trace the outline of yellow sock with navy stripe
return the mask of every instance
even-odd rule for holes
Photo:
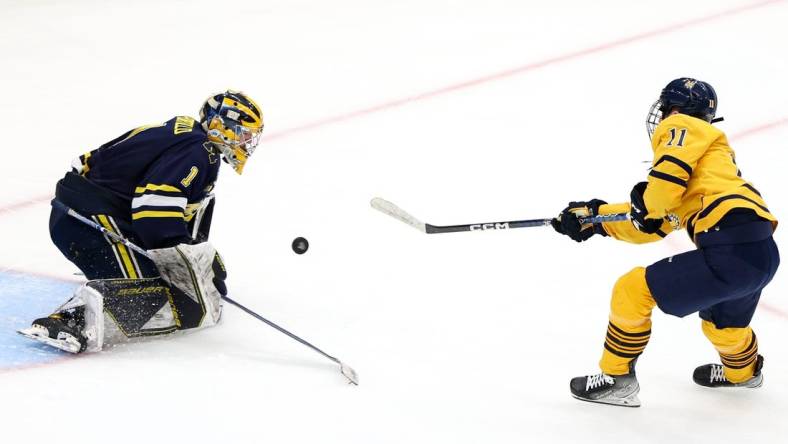
[[[758,346],[757,337],[750,327],[738,328],[725,328],[719,329],[711,322],[704,320],[702,324],[703,332],[712,343],[718,352],[724,367],[725,377],[730,381],[736,383],[745,381],[753,376],[758,353]]]
[[[639,356],[645,349],[650,338],[651,330],[635,332],[627,332],[610,322],[608,328],[604,346],[603,356],[600,362],[600,366],[605,374],[612,375],[628,374],[630,370],[629,366],[630,362]]]
[[[651,313],[656,304],[647,285],[645,277],[645,268],[637,267],[621,277],[615,284],[611,300],[611,308],[608,327],[600,367],[603,372],[609,375],[622,375],[630,372],[629,363],[643,352],[650,338],[651,330]]]

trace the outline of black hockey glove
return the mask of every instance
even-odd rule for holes
[[[227,275],[225,267],[220,255],[216,252],[212,265],[212,269],[214,273],[213,283],[219,293],[223,296],[227,296],[227,288],[225,282]]]
[[[551,224],[558,233],[565,235],[578,242],[585,241],[595,234],[604,236],[608,236],[601,224],[580,224],[579,217],[592,217],[598,215],[599,206],[608,203],[598,199],[593,199],[586,202],[570,202],[566,208],[561,212],[557,218],[552,219]]]
[[[630,196],[631,202],[630,219],[634,226],[640,231],[647,234],[653,234],[658,232],[663,223],[663,219],[650,219],[646,218],[648,212],[643,197],[648,184],[647,182],[640,182],[633,187]]]

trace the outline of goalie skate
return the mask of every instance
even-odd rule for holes
[[[64,351],[75,354],[84,351],[87,346],[87,341],[81,333],[77,329],[70,327],[63,320],[56,318],[48,317],[36,320],[29,328],[19,330],[18,333],[26,337]]]

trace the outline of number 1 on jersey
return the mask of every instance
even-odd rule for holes
[[[199,171],[199,170],[196,166],[192,166],[189,173],[186,177],[181,180],[181,184],[185,187],[188,188],[193,180],[197,175]]]

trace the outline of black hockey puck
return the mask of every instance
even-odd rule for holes
[[[309,243],[305,238],[301,237],[296,237],[292,243],[292,247],[293,251],[297,254],[302,254],[307,251],[309,247]]]

